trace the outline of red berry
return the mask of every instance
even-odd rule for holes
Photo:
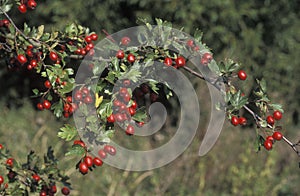
[[[272,136],[274,139],[280,141],[283,137],[282,133],[278,131],[275,131]]]
[[[88,167],[92,167],[93,165],[93,158],[91,156],[87,156],[84,158],[84,162],[87,166]]]
[[[134,127],[132,125],[128,125],[126,129],[126,134],[129,135],[133,135],[134,133]]]
[[[37,65],[37,60],[34,59],[30,61],[30,65],[33,67],[37,67],[38,63]]]
[[[136,111],[134,108],[130,107],[129,106],[128,111],[131,116],[135,115]]]
[[[27,6],[31,9],[35,9],[37,5],[38,4],[34,1],[36,0],[30,0],[27,2]]]
[[[40,180],[40,176],[36,174],[33,174],[32,177],[34,181],[35,179],[35,182],[39,182]]]
[[[264,146],[266,150],[271,150],[272,148],[273,142],[270,140],[265,140],[264,145]]]
[[[275,121],[273,117],[274,116],[267,116],[267,118],[266,119],[268,124],[273,125],[274,125]]]
[[[76,91],[75,95],[74,96],[75,100],[81,101],[80,100],[82,99],[82,95],[81,91]]]
[[[65,187],[64,186],[61,190],[62,194],[65,195],[69,195],[70,193],[70,192],[69,188]]]
[[[232,116],[231,121],[232,125],[237,126],[239,124],[239,120],[238,117],[234,116]]]
[[[43,110],[44,108],[42,103],[39,103],[38,102],[37,107],[39,110]]]
[[[119,92],[121,96],[123,96],[127,94],[128,94],[128,92],[127,88],[120,88]]]
[[[22,54],[19,54],[17,57],[18,61],[22,64],[26,63],[27,62],[27,58]]]
[[[138,126],[141,127],[146,123],[143,122],[138,122]]]
[[[164,64],[168,66],[171,66],[172,64],[173,63],[171,58],[168,57],[164,59]]]
[[[57,192],[57,188],[56,185],[52,185],[51,187],[51,191],[50,189],[51,193],[56,193]]]
[[[66,99],[66,100],[68,103],[72,103],[72,97],[71,96],[67,96]]]
[[[116,150],[115,147],[114,147],[110,145],[105,145],[104,147],[104,151],[109,154],[113,156],[116,154]]]
[[[43,103],[43,107],[46,109],[50,109],[51,108],[51,104],[48,100],[44,100]]]
[[[40,196],[47,196],[47,191],[43,190],[40,191]]]
[[[131,99],[131,97],[129,93],[127,93],[123,95],[123,99],[125,103],[128,103]]]
[[[4,181],[4,180],[3,176],[0,176],[0,186]]]
[[[193,47],[194,43],[193,40],[188,40],[186,43],[187,46],[192,47]]]
[[[113,104],[115,107],[119,107],[123,104],[118,100],[114,100],[113,103]]]
[[[49,55],[50,59],[55,62],[58,60],[58,56],[56,52],[52,51],[51,51]]]
[[[209,63],[213,58],[213,57],[211,53],[204,53],[202,57],[202,58],[207,60]]]
[[[275,112],[274,110],[273,116],[275,120],[280,120],[282,117],[282,113],[280,111],[276,110]]]
[[[13,167],[13,165],[14,159],[12,158],[8,158],[6,161],[6,165],[10,166],[8,167]]]
[[[1,143],[0,145],[0,149],[1,151],[4,147]]]
[[[83,103],[89,104],[93,103],[93,100],[91,96],[86,96],[83,101],[85,102]]]
[[[96,33],[92,33],[90,36],[93,41],[96,41],[98,39],[98,35]]]
[[[65,118],[69,118],[70,114],[69,112],[64,112],[63,115]]]
[[[273,144],[274,138],[272,136],[268,136],[267,135],[266,140],[268,140],[272,141]]]
[[[112,123],[114,123],[115,122],[115,118],[113,114],[112,114],[108,117],[107,118],[107,122]]]
[[[246,80],[247,76],[246,72],[244,70],[240,70],[238,73],[238,76],[240,80]]]
[[[125,55],[123,51],[124,50],[118,50],[116,54],[116,57],[119,59],[123,59]]]
[[[85,162],[81,162],[79,165],[79,171],[83,174],[89,173],[88,172],[88,167],[86,163]]]
[[[102,166],[103,163],[102,160],[97,157],[96,156],[93,160],[93,164],[96,166]]]
[[[129,37],[123,37],[121,40],[121,44],[125,46],[129,44],[131,40],[130,39]]]
[[[87,43],[91,43],[92,41],[92,40],[91,36],[87,36],[86,35],[85,40]]]
[[[128,62],[133,63],[135,60],[135,56],[134,55],[130,53],[131,54],[128,54],[127,58]]]
[[[237,120],[239,120],[239,124],[242,125],[246,125],[247,123],[247,119],[245,117],[241,117]]]
[[[49,89],[49,87],[50,89],[52,85],[51,84],[49,80],[47,80],[44,82],[44,86]]]
[[[98,151],[98,154],[101,159],[105,159],[107,156],[106,152],[102,149]]]
[[[135,101],[133,101],[130,107],[134,109],[138,108],[137,107],[137,102]]]
[[[115,121],[120,122],[124,122],[125,120],[125,118],[123,114],[119,113],[115,114],[114,118],[115,116]]]
[[[27,12],[27,8],[25,4],[22,4],[18,6],[18,10],[22,13],[26,13]]]
[[[180,68],[178,67],[183,67],[186,63],[185,58],[181,56],[180,56],[176,58],[175,61],[177,67]]]
[[[84,142],[80,140],[74,140],[73,145],[79,145],[84,148],[86,147]]]

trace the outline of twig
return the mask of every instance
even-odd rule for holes
[[[264,120],[261,117],[248,107],[249,106],[244,105],[243,108],[252,115],[256,122]],[[284,136],[283,137],[282,139],[297,153],[297,154],[300,158],[300,151],[296,148],[297,144],[294,144]],[[194,75],[199,78],[203,80],[206,80],[201,74],[195,71],[188,67],[184,66],[183,69]],[[207,81],[211,84],[216,88],[219,90],[221,90],[219,86],[218,87],[216,83],[209,81]],[[273,130],[273,126],[269,124],[268,123],[267,127],[272,130]]]

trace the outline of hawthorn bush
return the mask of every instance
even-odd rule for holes
[[[223,93],[226,105],[217,105],[217,109],[225,111],[229,122],[234,126],[242,126],[249,125],[249,121],[253,122],[256,129],[257,151],[263,146],[267,150],[271,150],[277,142],[283,141],[300,157],[298,149],[299,143],[294,143],[284,136],[285,132],[280,124],[283,114],[283,110],[280,104],[272,103],[267,94],[267,85],[264,79],[256,80],[257,84],[252,97],[245,95],[240,84],[247,82],[248,75],[239,64],[230,59],[218,62],[213,59],[213,55],[209,49],[202,41],[202,35],[200,31],[195,31],[193,40],[178,35],[162,35],[162,39],[166,36],[167,44],[179,50],[188,51],[198,57],[199,64],[223,79],[225,86],[225,92],[220,88],[218,81],[211,78],[206,78],[200,73],[193,69],[192,65],[184,55],[167,49],[152,46],[144,48],[142,44],[149,45],[151,38],[146,36],[143,38],[127,35],[117,40],[106,34],[108,58],[94,59],[94,55],[101,50],[95,46],[99,35],[87,28],[75,23],[68,24],[62,31],[46,32],[44,24],[37,27],[30,26],[24,23],[23,27],[17,27],[9,13],[11,9],[17,8],[21,15],[35,9],[39,5],[33,0],[15,2],[1,1],[1,14],[5,17],[0,22],[1,58],[5,60],[8,69],[14,71],[28,71],[33,72],[43,80],[43,87],[32,89],[34,96],[40,100],[35,106],[40,110],[51,110],[57,118],[68,118],[77,112],[86,121],[81,131],[86,135],[79,135],[76,127],[66,123],[59,131],[58,136],[68,142],[72,142],[72,147],[65,156],[75,155],[79,156],[76,168],[84,175],[102,165],[104,159],[108,156],[114,156],[117,152],[114,146],[109,144],[116,131],[115,123],[119,123],[124,130],[126,135],[135,135],[135,125],[142,127],[148,118],[146,105],[148,98],[151,103],[158,101],[171,101],[176,98],[172,90],[158,81],[149,80],[132,91],[129,86],[139,81],[142,71],[151,70],[151,61],[158,61],[165,65],[162,69],[174,68],[208,82]],[[43,161],[32,152],[27,155],[27,162],[21,164],[14,159],[4,147],[0,145],[1,151],[1,165],[8,173],[0,176],[1,191],[3,195],[9,195],[20,194],[27,195],[31,192],[38,192],[42,195],[54,195],[57,191],[56,184],[60,185],[62,194],[66,195],[70,194],[70,184],[67,176],[63,175],[57,167],[57,161],[50,146],[44,157]],[[78,61],[85,59],[91,61],[85,65],[92,79],[81,83],[74,81],[78,68]],[[148,22],[142,21],[147,26],[149,31],[157,31],[164,27],[172,27],[169,23],[156,18],[156,26],[152,27]],[[103,147],[97,152],[97,156],[93,155],[91,146],[85,144],[84,140],[89,140]],[[138,39],[142,47],[130,47],[131,39]],[[91,117],[89,111],[91,107],[96,108],[97,118]],[[122,81],[121,86],[117,91],[113,90],[118,79]],[[242,115],[241,110],[248,112],[252,119],[247,119]],[[93,79],[100,74],[100,79],[95,83]],[[96,131],[96,124],[102,128]],[[146,67],[141,67],[141,63],[145,63]]]

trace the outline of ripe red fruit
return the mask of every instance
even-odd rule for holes
[[[93,164],[96,166],[102,166],[103,163],[102,160],[97,157],[96,156],[93,160]]]
[[[38,102],[37,107],[39,110],[43,110],[44,108],[42,103],[39,103]]]
[[[204,53],[202,57],[203,58],[207,60],[209,63],[213,58],[213,57],[211,53]]]
[[[41,190],[39,195],[42,196],[47,196],[47,192],[45,190]]]
[[[0,176],[0,186],[4,181],[4,180],[3,176]]]
[[[40,176],[36,174],[33,174],[32,177],[35,182],[39,182],[40,180]]]
[[[37,67],[38,63],[37,65],[37,60],[33,59],[30,61],[30,65],[33,67]]]
[[[132,125],[128,125],[126,129],[126,134],[129,135],[133,135],[134,133],[134,127]]]
[[[171,58],[168,57],[164,59],[164,64],[168,66],[171,66],[173,62]]]
[[[113,114],[112,114],[108,117],[107,118],[107,122],[112,123],[114,123],[115,122],[115,118]]]
[[[267,140],[269,140],[273,142],[274,140],[275,139],[271,136],[267,136],[266,139]]]
[[[238,73],[238,76],[240,80],[246,80],[247,76],[246,72],[244,70],[240,70]]]
[[[267,118],[266,119],[268,124],[273,125],[274,125],[275,121],[273,117],[274,116],[267,116]]]
[[[144,125],[144,122],[138,122],[138,126],[141,127]]]
[[[66,100],[68,103],[72,103],[72,97],[71,96],[67,96],[66,99]]]
[[[275,112],[274,110],[273,116],[275,120],[280,120],[282,117],[282,113],[280,111],[276,110]]]
[[[129,93],[127,93],[123,95],[123,99],[125,103],[128,103],[131,99],[131,97]]]
[[[96,41],[98,39],[98,35],[96,33],[92,33],[90,36],[93,41]]]
[[[283,137],[282,133],[278,131],[275,131],[272,136],[274,139],[280,141]]]
[[[12,158],[8,158],[6,161],[6,165],[10,167],[14,167],[13,166],[14,159]]]
[[[92,41],[92,40],[91,36],[87,36],[86,35],[85,40],[87,43],[91,43]]]
[[[58,60],[58,56],[56,52],[52,51],[51,51],[49,55],[50,59],[55,62]]]
[[[135,56],[134,55],[130,53],[129,55],[128,53],[127,60],[128,62],[133,63],[135,60]]]
[[[185,66],[186,62],[184,57],[180,56],[176,58],[175,61],[176,65],[178,68],[181,67]]]
[[[104,147],[104,151],[109,154],[113,156],[116,154],[116,150],[115,147],[114,147],[110,145],[105,145]]]
[[[75,95],[74,96],[75,100],[81,101],[80,100],[82,99],[82,95],[81,91],[76,91]]]
[[[84,142],[80,140],[74,140],[73,145],[79,145],[84,148],[86,147]]]
[[[90,96],[86,96],[83,101],[85,102],[83,103],[89,104],[93,103],[93,98]]]
[[[239,124],[239,120],[238,117],[234,116],[232,116],[231,121],[232,125],[237,126]]]
[[[116,57],[119,59],[123,59],[125,55],[123,51],[124,50],[118,50],[116,54]]]
[[[247,119],[244,117],[240,117],[238,120],[240,125],[246,125],[247,123]]]
[[[129,106],[128,111],[131,116],[135,115],[136,111],[134,108],[130,107]]]
[[[190,47],[193,47],[194,43],[193,40],[187,40],[186,45]]]
[[[65,118],[69,118],[70,114],[69,112],[64,112],[63,115]]]
[[[88,167],[86,163],[85,162],[81,162],[79,165],[79,171],[83,174],[89,173],[88,172]]]
[[[52,185],[51,187],[51,191],[50,189],[51,193],[56,193],[57,192],[57,188],[56,185]]]
[[[44,100],[43,103],[43,107],[46,109],[50,109],[51,108],[51,104],[48,100]]]
[[[127,88],[120,88],[119,92],[121,96],[123,96],[127,94],[128,94],[128,92]]]
[[[31,9],[35,9],[37,5],[38,4],[34,1],[36,0],[30,0],[27,2],[27,6]]]
[[[113,104],[115,107],[119,107],[123,104],[118,100],[114,100],[113,103]]]
[[[130,39],[129,37],[123,37],[121,40],[121,44],[125,46],[129,44],[131,40]]]
[[[44,82],[44,86],[49,89],[49,87],[50,89],[52,85],[51,84],[49,80],[47,80]]]
[[[133,101],[130,107],[134,109],[138,108],[137,107],[137,102],[135,101]]]
[[[125,118],[123,114],[119,113],[115,114],[114,118],[115,116],[115,121],[120,122],[124,122],[125,120]]]
[[[27,12],[27,8],[25,4],[22,4],[18,6],[18,10],[22,13],[26,13]]]
[[[84,162],[87,166],[88,167],[92,167],[93,165],[93,158],[91,156],[87,156],[84,158]]]
[[[65,195],[69,195],[70,193],[70,192],[69,188],[65,187],[64,186],[61,190],[62,194]]]
[[[266,150],[271,150],[272,148],[273,142],[270,140],[265,140],[264,145],[264,146]]]
[[[106,152],[102,149],[101,148],[98,152],[98,154],[101,159],[105,159],[107,156]]]
[[[1,143],[0,145],[0,149],[1,151],[4,147]]]
[[[22,54],[20,54],[17,56],[17,60],[22,64],[25,64],[27,62],[27,58]]]

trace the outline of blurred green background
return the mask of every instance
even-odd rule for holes
[[[170,21],[178,28],[184,27],[185,32],[193,34],[193,29],[200,28],[204,33],[204,42],[212,49],[216,60],[231,58],[241,63],[243,67],[251,76],[243,87],[245,92],[250,93],[255,84],[253,78],[266,78],[270,98],[275,102],[281,103],[284,107],[285,111],[283,122],[284,134],[295,142],[300,139],[299,127],[300,85],[300,61],[299,57],[300,47],[300,25],[299,14],[300,2],[296,0],[257,0],[249,1],[227,0],[152,0],[68,0],[60,1],[46,0],[37,2],[38,6],[35,11],[24,15],[19,14],[15,6],[11,14],[20,26],[24,21],[31,25],[46,24],[48,30],[55,29],[61,29],[67,24],[75,21],[104,36],[103,29],[110,33],[137,25],[137,18],[144,18],[153,23],[156,17]],[[63,158],[60,165],[71,175],[74,190],[71,195],[299,195],[300,171],[298,165],[299,159],[289,146],[282,142],[276,144],[271,152],[262,151],[257,154],[254,147],[255,137],[255,128],[249,127],[240,129],[232,127],[229,123],[225,123],[222,133],[213,149],[204,157],[198,157],[198,151],[209,117],[209,109],[206,98],[200,98],[201,114],[201,122],[197,135],[188,149],[173,162],[164,167],[150,171],[142,172],[128,172],[116,169],[109,166],[104,166],[85,176],[81,176],[74,167],[77,160],[73,158]],[[1,61],[0,77],[0,143],[5,143],[17,159],[25,160],[26,153],[33,149],[39,153],[44,153],[48,145],[53,145],[58,156],[63,157],[66,148],[70,146],[56,137],[59,127],[65,122],[55,119],[51,113],[46,111],[40,112],[35,109],[33,100],[29,98],[33,86],[41,85],[36,75],[25,72],[8,72]],[[204,83],[197,82],[197,91],[202,95],[207,90]],[[171,137],[172,133],[164,136]]]

